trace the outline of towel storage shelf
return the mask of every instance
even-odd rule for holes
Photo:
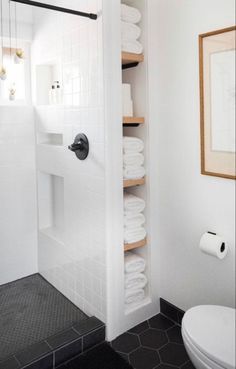
[[[144,54],[137,54],[125,52],[122,52],[121,58],[122,60],[122,69],[133,68],[131,67],[136,67],[139,63],[144,61]]]
[[[145,239],[135,243],[129,244],[125,244],[124,247],[124,251],[127,251],[142,247],[146,246],[147,244],[147,240],[145,237]]]
[[[145,122],[145,121],[144,117],[132,117],[124,116],[123,119],[123,126],[130,127],[135,127],[139,125],[140,124],[144,124]]]
[[[135,186],[144,185],[145,183],[145,177],[144,177],[140,179],[138,179],[124,180],[123,183],[123,187],[126,188]]]

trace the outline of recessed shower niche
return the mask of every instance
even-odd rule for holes
[[[41,65],[37,65],[35,71],[36,78],[35,82],[36,82],[35,90],[36,94],[35,98],[37,106],[44,105],[57,105],[61,104],[61,79],[62,81],[61,74],[61,66],[57,63],[52,62],[47,64]],[[52,87],[54,89],[52,92]]]
[[[41,172],[38,172],[38,209],[39,231],[42,232],[48,236],[57,240],[63,242],[64,224],[64,178],[59,176]]]

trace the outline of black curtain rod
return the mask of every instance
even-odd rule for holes
[[[89,18],[93,20],[96,20],[97,18],[97,14],[89,13],[82,12],[66,8],[54,6],[49,4],[42,3],[34,1],[26,0],[9,0],[11,1],[27,5],[43,8],[60,12],[71,14],[75,15]]]

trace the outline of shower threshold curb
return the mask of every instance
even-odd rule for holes
[[[49,337],[44,340],[32,345],[25,349],[7,358],[0,362],[0,369],[53,369],[59,366],[63,363],[87,351],[93,347],[105,341],[105,324],[95,317],[92,317],[76,323],[70,328],[68,328],[54,335]]]

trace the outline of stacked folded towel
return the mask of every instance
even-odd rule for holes
[[[137,26],[137,23],[139,23],[141,19],[141,14],[139,10],[137,9],[124,4],[121,4],[121,19],[122,25],[121,23],[122,41],[122,51],[139,54],[141,54],[143,50],[143,46],[142,45],[138,40],[141,34],[141,30],[139,26]]]
[[[145,293],[144,289],[147,284],[147,277],[142,273],[145,271],[146,263],[144,259],[138,255],[134,253],[130,252],[126,252],[125,255],[125,303],[126,307],[132,307],[136,304],[142,301],[145,297]]]
[[[142,153],[142,152],[144,148],[144,144],[142,140],[138,138],[134,137],[124,137],[123,140],[123,173],[124,179],[138,179],[143,178],[145,174],[145,170],[143,166],[144,161],[144,157]]]
[[[129,193],[125,191],[124,196],[124,242],[128,244],[137,242],[143,240],[146,236],[146,231],[143,226],[145,222],[145,216],[141,213],[145,208],[145,202],[144,200]]]

